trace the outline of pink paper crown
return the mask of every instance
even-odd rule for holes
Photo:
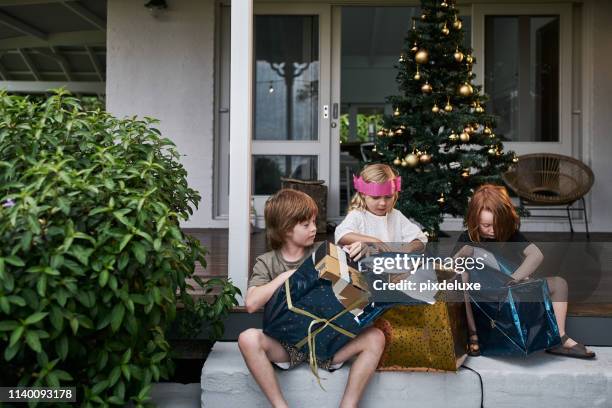
[[[401,175],[395,178],[382,183],[368,182],[364,181],[362,177],[358,177],[354,175],[353,178],[353,182],[355,190],[361,193],[371,196],[381,196],[392,195],[397,192],[401,191]]]

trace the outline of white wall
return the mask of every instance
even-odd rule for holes
[[[168,0],[169,9],[160,13],[157,19],[152,17],[141,1],[108,0],[107,35],[107,109],[117,116],[151,116],[161,120],[159,127],[163,135],[174,141],[183,156],[181,160],[188,172],[189,185],[199,191],[202,197],[198,210],[184,226],[196,228],[226,226],[227,222],[212,221],[212,209],[214,88],[214,53],[215,9],[213,0]]]
[[[587,135],[585,150],[591,155],[591,167],[595,175],[595,183],[591,192],[592,220],[592,227],[594,231],[612,231],[612,117],[611,113],[612,99],[612,55],[610,51],[612,31],[612,3],[608,0],[585,0],[585,15],[584,24],[585,30],[584,47],[592,47],[585,55],[585,65],[583,70],[586,81],[584,92],[588,102],[584,107],[585,131]],[[592,64],[588,61],[592,57]]]

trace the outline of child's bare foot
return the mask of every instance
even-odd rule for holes
[[[574,346],[578,343],[571,338],[565,335],[566,339],[562,344],[563,347],[570,348]]]

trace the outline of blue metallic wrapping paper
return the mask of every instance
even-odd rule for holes
[[[508,274],[517,268],[502,259],[496,257],[502,271],[487,266],[482,270],[470,270],[470,281],[482,283],[481,290],[469,292],[482,354],[492,356],[525,356],[534,352],[560,345],[559,333],[546,279],[537,279],[514,283]]]

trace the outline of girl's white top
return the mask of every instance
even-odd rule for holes
[[[384,242],[410,242],[417,239],[425,243],[427,242],[427,236],[422,232],[418,226],[413,223],[398,210],[394,209],[391,212],[383,216],[376,215],[366,210],[354,210],[350,211],[340,225],[338,225],[335,231],[335,241],[337,244],[343,236],[349,233],[357,233],[372,236],[379,239]]]

